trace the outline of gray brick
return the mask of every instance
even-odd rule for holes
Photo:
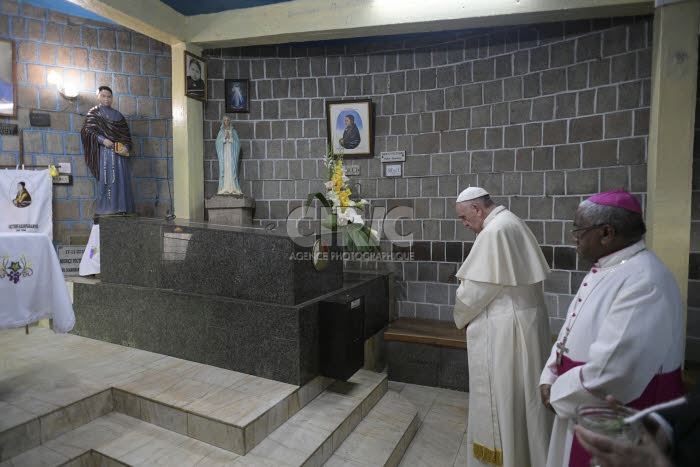
[[[47,133],[46,138],[46,152],[50,154],[64,154],[63,139],[63,135],[59,133]]]
[[[434,91],[428,91],[426,94],[426,110],[431,111],[443,109],[445,108],[445,95],[444,90],[436,90]]]
[[[493,171],[500,172],[513,171],[515,162],[515,151],[511,149],[509,150],[500,150],[494,152],[494,160]]]
[[[531,100],[522,100],[520,101],[514,101],[510,103],[510,122],[513,124],[530,122]]]
[[[513,63],[514,61],[514,71],[513,69],[515,75],[520,75],[529,72],[529,51],[525,50],[522,50],[515,53]]]
[[[639,107],[642,101],[641,96],[642,84],[638,80],[637,82],[625,83],[619,85],[619,109],[627,109]]]
[[[537,197],[530,197],[529,199],[530,207],[529,205],[530,219],[552,219],[552,213],[553,199],[547,196],[541,197]],[[545,223],[545,225],[549,223]]]
[[[532,170],[533,162],[533,149],[529,148],[521,148],[516,150],[516,171],[528,171]]]
[[[524,126],[524,142],[525,146],[537,146],[541,144],[542,140],[542,123],[529,123]]]
[[[637,63],[636,62],[637,56],[636,52],[634,52],[612,57],[611,71],[612,77],[612,81],[615,82],[628,81],[636,78]]]
[[[506,171],[503,175],[504,195],[519,195],[520,193],[521,182],[522,174],[519,172]]]
[[[580,168],[580,155],[581,149],[579,144],[573,144],[571,145],[561,145],[556,147],[554,155],[555,167],[558,170],[565,169]]]
[[[564,172],[560,171],[546,171],[545,174],[545,195],[555,195],[564,193],[564,183],[565,177]]]
[[[532,104],[532,120],[537,121],[552,120],[554,113],[554,99],[555,98],[552,96],[533,99]]]
[[[471,156],[471,172],[491,172],[493,169],[493,165],[494,155],[492,151],[474,151]]]
[[[600,191],[604,191],[616,189],[627,189],[629,186],[628,173],[629,171],[627,167],[615,167],[611,168],[605,168],[601,169],[600,180]]]
[[[552,94],[561,92],[567,90],[567,84],[566,71],[563,67],[558,69],[546,70],[542,72],[541,80],[542,90],[542,94]]]
[[[482,149],[485,147],[485,134],[484,129],[475,129],[473,130],[468,130],[467,141],[467,150]]]
[[[540,195],[544,194],[544,172],[527,172],[522,174],[522,195]]]
[[[574,117],[576,114],[576,105],[577,93],[570,93],[560,94],[556,96],[555,105],[555,118],[559,119],[562,118]]]
[[[468,83],[473,81],[472,76],[472,66],[471,62],[460,64],[456,66],[456,83]]]
[[[435,69],[425,69],[419,70],[419,78],[420,82],[419,87],[422,90],[434,89],[436,87],[437,75]]]
[[[473,78],[475,82],[484,81],[490,81],[494,79],[495,73],[495,59],[485,59],[483,60],[477,60],[473,62]]]
[[[474,84],[470,85],[463,86],[463,93],[464,105],[468,107],[475,106],[483,104],[483,86],[480,84]]]
[[[574,63],[574,49],[575,42],[572,40],[551,44],[551,66],[554,67],[565,66]]]
[[[535,48],[530,50],[530,71],[537,71],[547,69],[549,66],[549,47],[547,46]]]
[[[496,73],[496,78],[502,78],[512,76],[513,72],[512,61],[512,55],[503,55],[505,56],[496,57],[495,61]]]
[[[529,205],[528,198],[516,196],[511,196],[509,202],[508,209],[520,218],[525,219],[529,218]]]
[[[567,68],[567,82],[568,89],[569,91],[582,89],[586,87],[588,82],[588,63],[580,63],[582,64],[573,65]]]
[[[611,63],[610,59],[604,59],[597,61],[593,61],[589,63],[589,86],[593,87],[598,86],[606,85],[611,82],[610,77]]]
[[[523,76],[523,97],[527,97],[526,98],[539,96],[541,93],[541,86],[540,82],[541,78],[541,73],[534,73]]]
[[[80,220],[80,205],[78,201],[72,201],[54,200],[53,205],[53,215],[54,219],[58,219],[67,221],[74,220]]]
[[[450,156],[451,173],[456,174],[464,174],[469,172],[470,160],[469,154],[465,153],[458,154],[454,154]]]
[[[414,154],[431,154],[439,151],[439,147],[440,141],[439,134],[435,133],[425,133],[427,134],[416,135],[412,137],[414,152]]]
[[[624,111],[622,112],[610,113],[605,115],[605,138],[615,138],[627,136],[630,136],[632,132],[632,123],[633,113],[630,111]]]
[[[626,51],[627,43],[627,26],[622,25],[603,32],[603,56],[617,55]]]
[[[533,152],[533,170],[549,170],[553,169],[553,147],[536,147]]]
[[[464,151],[466,147],[467,135],[466,130],[461,130],[459,131],[452,131],[444,132],[440,134],[441,144],[441,152],[451,152]]]
[[[484,103],[492,103],[499,102],[503,101],[503,81],[500,80],[484,84]]]
[[[543,125],[543,144],[547,145],[560,144],[566,143],[567,139],[567,124],[565,120],[555,121],[545,122]]]
[[[554,218],[556,219],[569,220],[573,219],[574,214],[577,209],[580,202],[580,197],[567,197],[557,196],[554,200]]]
[[[544,243],[551,245],[558,245],[564,243],[563,240],[564,235],[563,228],[564,223],[557,221],[553,221],[551,222],[544,222]]]
[[[81,152],[82,144],[79,135],[75,134],[65,134],[65,154],[80,154]]]
[[[579,194],[598,193],[598,181],[599,173],[598,169],[593,169],[591,170],[576,170],[567,172],[566,181],[566,195]]]
[[[648,49],[637,52],[637,76],[640,78],[646,78],[651,76],[652,55],[651,50]]]
[[[600,58],[601,54],[601,37],[599,33],[596,33],[577,39],[576,50],[576,61],[579,62]]]
[[[450,127],[449,117],[450,115],[449,111],[441,111],[435,113],[434,118],[434,127],[435,131],[444,131],[449,129]]]
[[[617,164],[617,140],[607,140],[605,141],[597,141],[583,144],[582,153],[582,167],[598,167],[613,166]]]
[[[503,147],[503,132],[502,128],[498,127],[499,128],[486,128],[486,136],[485,147],[488,149],[497,149]]]
[[[513,78],[509,78],[504,80],[503,88],[504,90],[504,101],[510,101],[523,98],[523,81],[521,77],[515,77]]]
[[[446,108],[460,108],[463,106],[462,91],[462,87],[460,86],[448,87],[450,88],[445,89],[445,98]]]
[[[506,125],[510,123],[509,118],[509,104],[504,102],[504,103],[493,104],[491,107],[491,122],[493,126],[500,125]]]
[[[603,113],[613,111],[617,109],[617,86],[606,86],[608,87],[598,88],[596,96],[596,113]]]
[[[635,192],[646,192],[647,186],[647,165],[638,165],[636,166],[630,166],[630,191]]]
[[[602,139],[603,133],[603,121],[602,116],[593,116],[589,117],[585,117],[569,120],[569,142],[577,142],[597,140]]]
[[[619,142],[619,153],[620,163],[625,165],[642,164],[646,161],[646,139],[642,137],[635,138],[621,139]]]
[[[491,125],[491,106],[486,105],[484,106],[476,107],[472,107],[471,112],[471,126],[474,128],[489,126]]]
[[[478,182],[478,186],[482,187],[488,192],[493,195],[501,195],[503,188],[503,173],[479,173],[477,178]]]
[[[516,125],[512,126],[505,127],[504,142],[504,147],[521,147],[523,143],[523,132],[522,125]]]
[[[590,90],[588,91],[582,91],[577,94],[577,116],[583,116],[593,114],[595,111],[595,106],[596,90]]]

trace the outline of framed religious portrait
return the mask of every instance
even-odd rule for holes
[[[206,101],[207,97],[207,69],[206,62],[201,58],[189,52],[185,51],[185,75],[186,79],[185,94],[188,97],[202,101]]]
[[[225,113],[246,113],[250,111],[249,103],[250,105],[249,80],[247,79],[225,79]]]
[[[10,40],[0,39],[0,117],[15,117],[17,113],[16,110],[17,106],[16,93],[16,79],[15,56],[15,51],[14,42]]]
[[[338,101],[326,101],[326,113],[329,144],[333,147],[334,152],[341,152],[345,158],[373,157],[373,141],[372,102],[369,98],[360,100]]]

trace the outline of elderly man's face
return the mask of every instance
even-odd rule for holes
[[[482,216],[483,210],[478,209],[477,204],[470,201],[456,203],[456,213],[462,222],[463,225],[476,233],[483,231],[483,223],[484,217]]]
[[[573,241],[576,246],[578,256],[592,263],[594,263],[603,256],[609,253],[601,242],[604,225],[598,225],[594,224],[584,217],[580,210],[577,210],[574,217],[573,230],[579,231],[572,233]]]

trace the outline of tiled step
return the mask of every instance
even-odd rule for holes
[[[377,403],[387,391],[386,375],[361,370],[346,383],[335,382],[244,456],[217,447],[182,434],[115,411],[87,423],[1,463],[0,467],[31,466],[78,466],[88,456],[102,456],[117,466],[176,465],[180,467],[193,466],[226,465],[238,467],[249,466],[321,466]]]
[[[0,441],[0,461],[4,461],[115,410],[171,430],[241,454],[248,452],[262,439],[319,394],[332,380],[318,377],[302,388],[237,372],[72,335],[57,335],[46,329],[33,328],[28,336],[21,330],[1,331],[3,350],[0,360]]]
[[[326,467],[364,467],[393,467],[398,465],[421,423],[416,407],[396,392],[390,390],[384,396],[333,454],[325,464]]]

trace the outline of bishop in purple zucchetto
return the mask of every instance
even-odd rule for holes
[[[597,204],[617,207],[642,215],[642,209],[640,203],[635,197],[625,190],[612,190],[599,193],[588,198],[589,201]]]

